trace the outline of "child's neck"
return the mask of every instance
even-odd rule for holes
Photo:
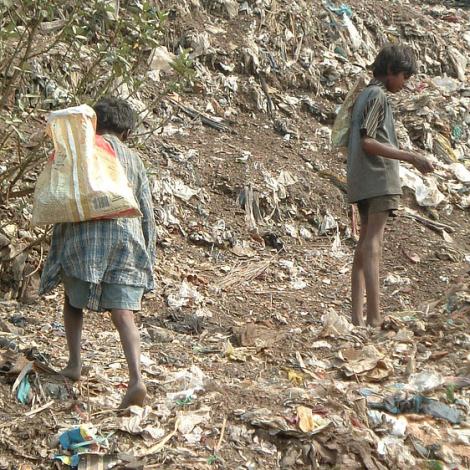
[[[105,131],[97,132],[98,135],[111,135],[117,138],[121,141],[124,141],[124,133],[119,133],[106,130]]]

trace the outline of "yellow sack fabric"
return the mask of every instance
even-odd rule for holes
[[[87,104],[50,113],[46,131],[53,139],[55,151],[38,179],[35,187],[32,225],[44,225],[68,222],[78,222],[103,218],[138,217],[142,215],[124,170],[113,148],[100,136],[95,134],[96,124],[96,113]]]
[[[331,141],[333,146],[339,148],[346,148],[348,147],[352,110],[357,97],[366,85],[366,78],[364,75],[360,75],[352,89],[350,90],[341,106],[334,123],[331,136]]]

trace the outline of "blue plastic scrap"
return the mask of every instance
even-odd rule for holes
[[[350,6],[349,6],[345,4],[341,4],[339,7],[334,5],[334,4],[329,1],[326,1],[325,4],[328,9],[334,13],[339,16],[347,15],[350,19],[353,15],[353,11]]]
[[[103,446],[101,445],[108,446],[108,438],[114,433],[111,433],[106,436],[98,436],[97,431],[92,425],[82,424],[81,426],[72,428],[62,433],[59,437],[60,448],[69,454],[58,454],[54,456],[54,460],[58,460],[64,464],[69,466],[73,469],[77,468],[80,460],[80,457],[90,452],[90,446],[94,445]]]
[[[31,387],[28,376],[27,374],[20,383],[17,390],[17,397],[18,401],[24,405],[28,404],[30,401],[30,397]]]
[[[87,440],[83,435],[82,429],[79,427],[68,430],[60,435],[59,440],[61,447],[66,450],[73,450],[77,444],[85,443]]]
[[[80,456],[79,454],[75,454],[70,456],[66,455],[56,455],[54,456],[54,460],[62,462],[64,465],[68,465],[73,469],[79,468],[78,467],[80,460]]]

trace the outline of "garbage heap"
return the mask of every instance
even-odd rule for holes
[[[136,81],[118,85],[120,96],[127,97],[142,115],[134,142],[148,164],[159,230],[156,293],[146,300],[141,322],[143,344],[142,367],[150,395],[148,407],[130,409],[126,416],[114,412],[127,377],[116,333],[105,317],[87,316],[83,357],[90,370],[77,386],[67,382],[53,371],[66,357],[61,311],[62,294],[59,290],[43,301],[34,295],[47,247],[47,233],[30,227],[31,203],[27,196],[39,168],[25,172],[26,189],[12,186],[10,198],[0,209],[6,223],[1,225],[2,290],[0,334],[1,468],[49,468],[51,460],[84,468],[138,468],[157,465],[170,468],[339,468],[343,469],[432,468],[452,469],[469,467],[469,349],[468,208],[470,202],[468,53],[470,40],[469,2],[448,1],[340,2],[269,0],[162,0],[151,4],[169,14],[157,47],[143,51],[147,64],[135,71]],[[425,178],[403,164],[404,208],[387,241],[395,250],[385,253],[384,310],[388,315],[382,332],[353,327],[349,321],[348,291],[354,231],[345,200],[345,157],[330,146],[331,126],[344,97],[384,43],[399,41],[409,44],[418,56],[420,73],[394,101],[401,145],[426,153],[437,165],[436,173]],[[49,110],[76,104],[69,90],[87,74],[92,46],[82,51],[85,68],[68,63],[64,49],[52,48],[47,55],[31,58],[31,71],[16,90],[11,107],[25,110],[18,125],[20,148],[33,147]],[[106,0],[111,20],[118,22],[128,4]],[[54,77],[48,75],[49,63],[64,64]],[[54,34],[57,23],[44,25],[44,38]],[[188,76],[185,85],[176,80],[180,71]],[[99,86],[108,71],[100,68]],[[27,113],[41,99],[41,109]],[[16,155],[16,139],[8,148]]]

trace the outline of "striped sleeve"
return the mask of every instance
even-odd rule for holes
[[[378,95],[367,102],[362,115],[362,119],[360,129],[361,137],[366,137],[375,138],[377,130],[383,122],[385,113],[385,104],[384,99],[386,98],[382,95]]]

